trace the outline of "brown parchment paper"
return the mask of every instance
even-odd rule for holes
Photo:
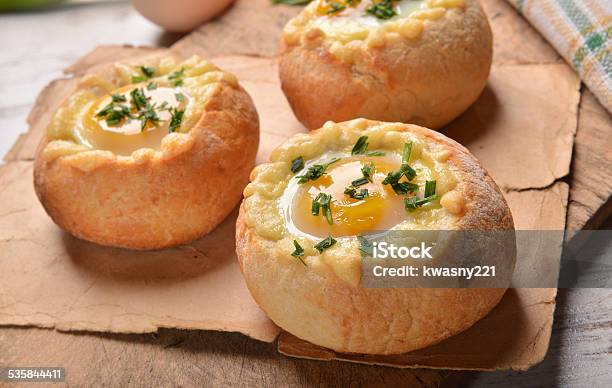
[[[34,195],[31,180],[31,160],[51,113],[72,86],[73,79],[56,81],[42,93],[30,118],[31,130],[15,147],[7,164],[0,168],[0,324],[54,327],[63,330],[82,330],[120,332],[149,332],[161,327],[238,331],[257,339],[272,341],[279,332],[253,302],[242,281],[233,251],[235,213],[209,236],[190,244],[169,251],[137,252],[102,247],[75,239],[59,230],[46,215]],[[556,180],[567,173],[575,124],[579,82],[563,65],[501,66],[494,69],[489,86],[477,104],[447,130],[448,135],[465,144],[479,157],[505,190],[519,228],[563,228],[567,201],[567,185]],[[283,332],[279,342],[279,351],[292,356],[323,359],[337,359],[397,366],[466,369],[525,369],[542,358],[548,347],[556,289],[512,290],[491,315],[465,333],[423,351],[389,358],[342,355],[308,344]],[[235,73],[254,100],[260,115],[262,132],[258,163],[266,160],[270,151],[290,135],[304,130],[293,116],[278,84],[275,58],[230,56],[213,59],[217,65]],[[119,51],[126,58],[132,49],[136,55],[157,55],[161,53],[128,48],[104,47],[87,56],[70,69],[72,74],[81,74],[88,69],[116,58]]]
[[[29,118],[30,131],[12,150],[7,164],[0,168],[0,283],[0,324],[52,327],[61,330],[77,330],[134,333],[152,332],[161,327],[237,331],[262,341],[273,341],[280,331],[254,303],[243,282],[235,256],[235,212],[210,234],[196,242],[169,250],[138,252],[103,247],[73,238],[56,227],[44,212],[34,193],[32,185],[32,159],[52,114],[60,103],[74,88],[76,81],[70,77],[52,82],[41,94]],[[136,63],[148,57],[168,54],[167,50],[121,47],[103,47],[86,56],[68,69],[70,75],[82,75],[115,60],[137,55]],[[245,62],[228,58],[222,61],[241,69]],[[262,87],[248,86],[267,95],[273,95],[264,81]],[[254,86],[262,80],[255,76],[262,72],[254,65],[252,81]],[[280,89],[274,99],[282,102]],[[274,106],[280,110],[287,110],[287,106]]]
[[[0,325],[30,325],[67,330],[136,333],[154,332],[161,327],[237,331],[263,341],[274,341],[279,331],[253,302],[242,280],[236,259],[233,255],[235,213],[227,218],[214,232],[192,244],[173,249],[147,252],[136,252],[99,246],[76,239],[61,231],[50,221],[37,201],[31,184],[32,162],[12,162],[0,167],[0,203],[7,204],[0,213]]]

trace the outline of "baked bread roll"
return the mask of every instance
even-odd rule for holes
[[[297,118],[309,129],[319,128],[326,120],[343,121],[361,117],[378,120],[411,123],[434,129],[440,129],[462,113],[476,100],[486,84],[492,60],[492,34],[486,17],[477,0],[377,0],[345,1],[315,0],[286,25],[281,40],[281,51],[279,73],[283,90]]]
[[[137,249],[165,248],[193,240],[209,232],[223,220],[239,202],[250,171],[253,167],[258,146],[259,132],[258,116],[251,100],[234,76],[197,57],[181,62],[171,56],[142,63],[117,63],[80,78],[77,88],[58,109],[51,121],[35,162],[34,179],[36,192],[42,204],[55,223],[76,237],[104,245]]]
[[[256,166],[251,175],[251,182],[245,189],[236,231],[237,254],[246,283],[255,301],[279,327],[306,341],[341,352],[373,354],[398,354],[425,347],[463,331],[488,314],[503,296],[506,288],[366,288],[362,286],[360,236],[372,231],[391,230],[495,230],[514,231],[513,220],[508,206],[498,187],[480,164],[463,146],[436,132],[419,126],[358,119],[341,123],[328,122],[318,131],[294,136],[274,151],[269,163]],[[415,172],[414,176],[388,180],[395,170],[404,168],[405,163]],[[511,256],[505,266],[513,268],[515,256]],[[412,145],[408,157],[404,161],[406,144]],[[365,182],[354,181],[363,174]]]

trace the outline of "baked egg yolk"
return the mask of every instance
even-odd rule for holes
[[[301,185],[297,191],[293,200],[292,221],[297,228],[303,232],[314,236],[323,237],[330,235],[337,237],[359,235],[369,231],[384,230],[392,228],[402,221],[405,216],[403,201],[404,197],[395,193],[390,185],[381,184],[388,173],[399,169],[401,161],[385,157],[352,156],[348,158],[344,158],[328,167],[324,175],[313,181],[309,181]],[[370,179],[365,185],[354,186],[357,193],[361,193],[366,188],[368,193],[364,198],[354,198],[344,192],[354,181],[365,177],[361,169],[367,165],[373,165],[375,170]],[[333,223],[329,224],[321,208],[318,215],[312,215],[312,204],[320,193],[331,195],[330,207]]]
[[[95,101],[88,110],[84,117],[82,129],[82,141],[95,149],[108,150],[119,155],[129,155],[136,150],[143,148],[160,149],[161,139],[170,132],[178,131],[180,126],[176,126],[177,120],[172,118],[178,114],[182,117],[185,108],[189,102],[189,97],[182,88],[160,86],[150,87],[140,84],[126,86],[115,90]]]

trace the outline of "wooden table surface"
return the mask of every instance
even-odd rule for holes
[[[0,329],[0,365],[23,366],[65,366],[69,385],[142,386],[171,385],[194,386],[312,386],[383,386],[454,386],[458,385],[481,386],[493,384],[504,386],[612,386],[612,289],[568,289],[559,291],[551,347],[544,362],[525,373],[501,372],[446,372],[442,374],[425,370],[404,370],[381,367],[373,367],[337,362],[323,362],[293,359],[278,355],[274,344],[261,343],[238,334],[197,331],[161,330],[157,335],[123,335],[80,333],[61,333],[50,330],[12,327]],[[49,81],[60,76],[62,70],[97,45],[127,43],[138,45],[169,46],[181,37],[165,33],[139,16],[126,1],[63,7],[45,12],[0,15],[0,72],[4,75],[0,79],[0,155],[5,154],[21,132],[27,130],[25,120],[37,94]],[[604,226],[612,227],[609,219]]]

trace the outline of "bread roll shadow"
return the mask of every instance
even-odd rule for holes
[[[440,130],[440,132],[470,149],[470,146],[475,143],[491,129],[498,125],[501,119],[501,109],[500,101],[493,90],[488,83],[485,88],[475,103],[444,129]]]
[[[237,210],[234,210],[217,228],[207,235],[188,244],[168,249],[140,251],[118,248],[106,247],[78,239],[62,231],[62,239],[66,252],[77,270],[86,272],[100,277],[126,282],[159,281],[172,283],[198,277],[208,272],[218,270],[235,262],[235,242],[234,238]]]

